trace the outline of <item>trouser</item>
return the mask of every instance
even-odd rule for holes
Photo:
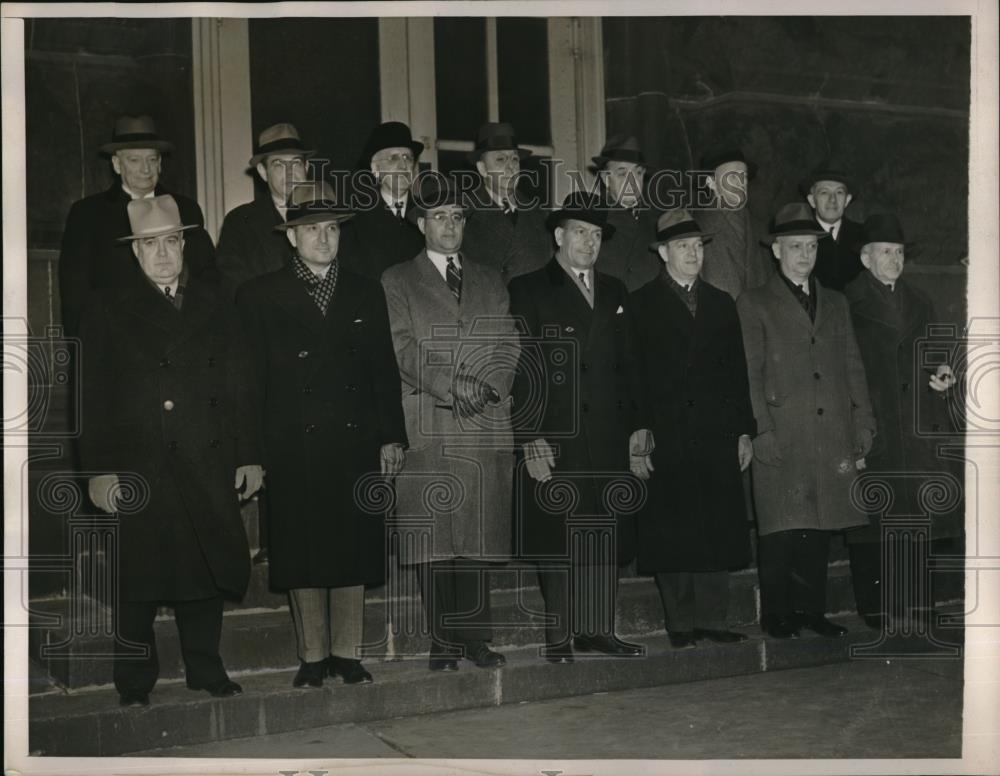
[[[759,536],[758,565],[761,594],[762,617],[778,619],[785,618],[796,612],[823,615],[826,608],[827,567],[831,532],[826,530],[806,529],[795,529]]]
[[[933,547],[922,536],[908,541],[896,541],[887,547],[882,541],[849,543],[850,563],[855,598],[859,613],[863,615],[888,614],[899,617],[912,608],[930,608],[939,597],[937,590],[943,581],[941,573],[929,573],[927,561]]]
[[[456,558],[417,564],[417,571],[422,599],[431,637],[431,655],[458,654],[463,646],[478,641],[490,641],[492,637],[492,619],[491,615],[488,566],[477,559]]]
[[[550,621],[545,628],[547,646],[561,646],[574,636],[601,636],[611,638],[614,634],[615,608],[619,567],[614,563],[575,564],[568,561],[542,562],[538,569],[538,577],[547,615]]]
[[[692,632],[695,628],[709,630],[726,630],[729,596],[729,572],[724,570],[697,572],[658,572],[655,577],[664,611],[667,630],[671,632]]]
[[[356,651],[363,641],[364,607],[364,585],[329,588],[296,588],[289,591],[290,607],[296,634],[297,654],[301,661],[312,663],[327,659],[330,655],[351,659],[357,659]]]
[[[170,603],[174,610],[188,686],[202,687],[228,678],[219,653],[222,624],[223,600],[220,596],[204,599]],[[154,622],[158,607],[164,602],[150,601],[120,601],[116,608],[117,632],[121,638],[147,648],[146,656],[133,656],[128,653],[129,647],[117,644],[113,670],[114,683],[120,693],[150,693],[158,678],[159,665],[154,633]]]

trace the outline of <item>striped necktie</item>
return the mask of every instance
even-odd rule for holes
[[[462,278],[461,271],[455,263],[455,256],[447,256],[446,281],[449,289],[455,297],[460,303],[461,298]]]

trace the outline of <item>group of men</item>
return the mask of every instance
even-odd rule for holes
[[[83,433],[79,450],[94,505],[116,512],[120,473],[137,472],[150,487],[148,505],[120,520],[118,641],[147,647],[147,657],[115,660],[115,681],[123,705],[146,705],[158,673],[152,625],[158,605],[175,607],[188,686],[222,697],[241,693],[218,656],[223,598],[244,593],[251,561],[238,505],[263,487],[270,585],[288,592],[300,663],[293,685],[318,688],[331,675],[351,684],[373,680],[360,661],[365,586],[382,583],[389,561],[415,566],[431,637],[429,669],[452,672],[463,658],[485,669],[504,665],[505,657],[491,648],[490,568],[511,559],[535,563],[546,610],[544,659],[567,664],[583,653],[636,657],[644,651],[614,634],[618,569],[637,558],[640,571],[656,575],[672,647],[743,641],[727,624],[728,573],[751,562],[744,472],[752,465],[764,631],[788,639],[804,628],[832,637],[846,630],[824,617],[828,545],[833,531],[869,526],[852,557],[859,608],[874,628],[884,621],[877,534],[850,496],[858,470],[908,466],[918,439],[903,413],[911,390],[944,397],[956,380],[946,364],[916,383],[911,344],[933,318],[929,302],[901,279],[905,243],[897,218],[873,215],[862,227],[843,217],[853,186],[844,174],[827,168],[804,181],[806,201],[780,208],[763,245],[745,204],[754,166],[738,149],[705,156],[713,208],[655,213],[643,202],[644,155],[633,137],[613,137],[593,160],[600,193],[578,191],[548,212],[518,196],[519,171],[528,155],[508,123],[481,126],[469,157],[482,182],[471,195],[443,176],[418,176],[422,145],[401,122],[381,123],[370,135],[359,164],[373,194],[367,206],[307,174],[310,151],[289,122],[263,129],[249,164],[263,183],[263,196],[228,213],[214,249],[196,203],[159,187],[161,156],[173,150],[148,117],[123,117],[103,150],[118,178],[110,190],[75,203],[68,218],[59,270],[64,327],[82,339]],[[357,495],[372,474],[394,484],[394,525],[421,525],[424,531],[387,558],[386,519]]]

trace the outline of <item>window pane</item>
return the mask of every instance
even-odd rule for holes
[[[478,127],[488,120],[488,102],[485,54],[486,46],[485,18],[451,18],[439,17],[434,19],[434,38],[437,132],[439,138],[453,140],[473,140]]]
[[[538,145],[549,145],[551,141],[549,110],[547,34],[547,19],[503,18],[497,20],[498,75],[499,87],[499,118],[514,125],[520,142]]]

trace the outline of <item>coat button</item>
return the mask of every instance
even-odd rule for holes
[[[172,440],[173,441],[168,442],[168,448],[172,451],[177,449],[178,448],[178,444],[177,442]]]
[[[209,445],[212,448],[218,448],[220,444],[220,440],[216,439],[211,439]]]
[[[316,428],[315,424],[307,424],[304,429],[305,433],[312,433],[315,429]]]
[[[311,386],[306,386],[302,388],[302,393],[305,394],[311,394],[313,390]]]
[[[209,402],[208,402],[210,407],[214,407],[218,406],[218,401],[217,397],[210,397]]]
[[[302,350],[297,353],[298,358],[303,359],[307,358],[309,356],[309,352],[306,350]]]
[[[587,372],[588,370],[588,366],[585,362],[581,362],[580,369],[581,372]]]
[[[901,390],[905,393],[908,389],[908,384],[909,383],[905,382],[901,384]]]
[[[694,407],[695,405],[695,400],[690,399],[686,401],[686,405],[689,407]]]
[[[349,392],[356,392],[357,390],[357,386],[353,384],[348,384],[344,386],[344,389]]]
[[[216,359],[213,357],[209,357],[208,360],[208,365],[209,367],[213,367],[216,363]]]
[[[819,380],[821,377],[820,373],[817,371],[818,372],[814,372],[813,375],[816,380]]]
[[[163,402],[163,406],[164,410],[168,411],[172,411],[175,405],[173,401],[168,399]]]
[[[166,368],[170,366],[170,360],[165,358],[159,362],[159,366],[162,368]]]
[[[823,415],[824,411],[824,409],[822,408],[818,408],[817,411],[817,415]]]
[[[352,422],[346,422],[346,427],[351,430],[357,430],[359,426],[356,423]]]

